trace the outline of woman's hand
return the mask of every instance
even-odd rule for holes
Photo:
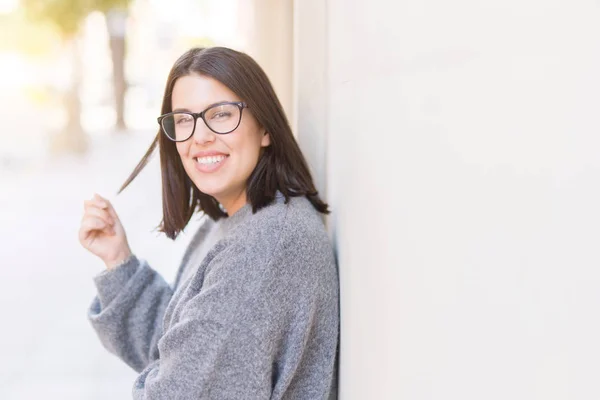
[[[111,269],[123,262],[132,255],[124,229],[114,209],[109,201],[96,194],[91,200],[84,201],[84,212],[79,233],[79,240],[82,246],[92,253],[100,258],[106,265],[107,269]]]

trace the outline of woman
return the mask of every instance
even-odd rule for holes
[[[140,373],[133,387],[134,399],[324,399],[335,397],[339,310],[337,274],[332,249],[321,218],[329,209],[317,194],[307,166],[268,78],[255,61],[245,54],[220,47],[188,50],[173,66],[166,85],[158,135],[121,190],[135,178],[159,145],[163,188],[163,219],[159,229],[174,240],[197,211],[208,215],[187,249],[173,286],[132,253],[117,214],[109,202],[98,195],[86,202],[79,237],[82,245],[105,262],[107,269],[95,278],[98,293],[88,315],[104,346]]]

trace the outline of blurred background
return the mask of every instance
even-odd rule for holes
[[[116,192],[156,135],[163,87],[172,62],[192,45],[223,45],[247,52],[265,68],[285,108],[320,190],[334,210],[327,223],[339,260],[341,295],[340,399],[352,399],[566,399],[600,399],[600,317],[600,206],[600,3],[596,0],[405,0],[396,2],[381,0],[0,0],[0,355],[0,399],[129,399],[135,373],[102,348],[85,316],[95,291],[91,280],[104,266],[79,246],[77,236],[84,201],[96,192],[112,200],[125,226],[133,250],[172,282],[181,254],[198,223],[197,218],[175,243],[154,231],[161,219],[160,178],[157,156],[129,188],[117,197]]]
[[[136,374],[101,347],[86,318],[86,309],[95,293],[91,278],[104,269],[100,261],[78,246],[77,235],[84,200],[96,192],[112,200],[127,230],[132,249],[172,281],[189,234],[198,225],[196,219],[175,244],[154,230],[162,217],[158,155],[131,188],[117,197],[116,192],[156,135],[164,86],[171,64],[191,46],[223,45],[260,54],[260,50],[245,43],[254,36],[248,32],[254,22],[253,5],[235,0],[88,0],[0,0],[0,256],[0,312],[1,318],[0,351],[3,355],[0,370],[0,399],[58,398],[65,399],[128,399]]]

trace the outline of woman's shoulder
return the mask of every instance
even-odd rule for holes
[[[230,277],[235,276],[236,281],[252,282],[256,285],[266,282],[279,282],[286,287],[294,286],[294,290],[315,290],[316,285],[335,285],[335,262],[332,248],[321,215],[305,197],[297,197],[286,200],[280,198],[253,214],[250,206],[240,210],[246,214],[240,214],[229,222],[236,222],[228,230],[226,237],[217,244],[210,255],[211,263],[206,270],[211,272],[211,280],[226,274]]]
[[[281,194],[270,204],[254,213],[249,212],[248,216],[240,226],[241,230],[246,234],[250,232],[269,235],[278,240],[284,237],[312,237],[316,239],[322,234],[326,236],[326,231],[322,216],[313,206],[306,197],[290,197],[287,201]]]
[[[292,197],[287,200],[279,199],[254,213],[249,212],[223,243],[223,258],[233,263],[240,262],[242,266],[238,272],[249,281],[260,281],[278,279],[294,283],[298,290],[306,290],[324,282],[334,285],[335,277],[335,260],[332,246],[321,215],[306,197]]]
[[[235,219],[235,225],[228,229],[228,237],[223,244],[232,251],[241,252],[249,255],[253,254],[265,261],[290,254],[305,254],[311,252],[316,256],[331,253],[331,247],[321,214],[317,211],[306,197],[291,197],[286,200],[283,196],[278,196],[272,203],[260,209],[253,213],[250,203],[245,206],[243,218]]]

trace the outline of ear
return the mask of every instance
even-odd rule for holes
[[[261,140],[261,147],[267,147],[271,145],[270,137],[269,133],[265,131]]]

